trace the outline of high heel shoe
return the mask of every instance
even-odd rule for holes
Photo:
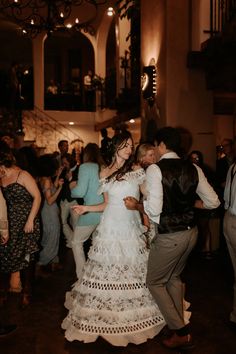
[[[20,306],[22,309],[27,307],[31,304],[32,300],[32,298],[31,294],[23,293],[22,294],[20,304]]]

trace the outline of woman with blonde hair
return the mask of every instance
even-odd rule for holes
[[[136,163],[140,165],[141,167],[145,169],[151,164],[156,163],[155,148],[151,143],[145,143],[138,145],[136,149],[135,158]]]

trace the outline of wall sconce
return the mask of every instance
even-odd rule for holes
[[[107,10],[107,15],[111,17],[112,16],[116,13],[115,12],[113,8],[111,7],[110,6]]]
[[[157,74],[156,71],[156,67],[155,65],[151,65],[149,66],[144,66],[143,69],[143,74],[141,78],[141,86],[143,94],[143,98],[149,101],[150,102],[154,102],[154,98],[157,92],[157,83],[156,78]]]

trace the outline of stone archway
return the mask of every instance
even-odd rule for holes
[[[60,97],[55,98],[55,102],[54,102],[50,101],[51,97],[47,95],[47,89],[45,92],[45,108],[49,109],[70,110],[83,110],[83,78],[89,69],[90,69],[94,72],[95,63],[93,46],[88,38],[80,32],[72,35],[58,32],[45,40],[44,47],[44,58],[45,90],[50,83],[50,79],[54,81],[58,87],[58,94]],[[59,107],[53,107],[56,101]]]

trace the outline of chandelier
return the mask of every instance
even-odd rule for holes
[[[96,19],[99,5],[105,4],[108,0],[30,0],[0,0],[0,12],[6,19],[19,25],[23,32],[32,38],[35,38],[40,32],[45,32],[49,35],[53,32],[59,30],[67,30],[72,29],[76,31],[81,31],[81,29],[91,34],[95,33],[92,23]],[[77,10],[80,5],[80,11]]]

